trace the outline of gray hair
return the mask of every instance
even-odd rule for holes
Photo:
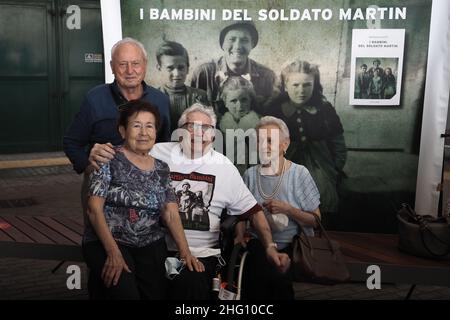
[[[273,125],[277,126],[280,130],[283,136],[283,138],[288,138],[290,137],[289,133],[289,129],[284,121],[278,118],[271,116],[265,116],[260,119],[260,120],[256,126],[257,131],[263,126],[269,125]]]
[[[122,45],[125,44],[129,43],[134,45],[141,49],[143,55],[146,62],[148,59],[146,50],[143,44],[137,40],[130,37],[126,37],[114,44],[111,50],[111,59],[113,59],[116,49]]]
[[[215,113],[213,109],[200,103],[194,103],[191,107],[187,108],[181,115],[178,122],[178,127],[181,128],[187,122],[187,118],[188,114],[195,112],[199,112],[209,117],[213,126],[216,127],[217,118]]]

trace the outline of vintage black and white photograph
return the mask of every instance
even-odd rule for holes
[[[397,89],[398,65],[398,58],[362,57],[364,58],[356,58],[356,64],[357,68],[355,76],[355,82],[354,99],[391,99],[396,95]]]
[[[179,182],[177,181],[173,184],[176,184],[175,191],[179,206],[179,213],[184,229],[201,230],[199,231],[209,230],[209,212],[208,208],[211,197],[212,186],[204,181],[196,181],[188,179],[185,179]]]

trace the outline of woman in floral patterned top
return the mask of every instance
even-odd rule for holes
[[[123,145],[115,147],[115,158],[90,175],[88,219],[83,239],[83,251],[86,262],[90,270],[89,286],[91,298],[124,299],[162,299],[166,298],[168,284],[165,275],[165,260],[168,254],[165,242],[166,226],[175,240],[182,258],[190,270],[203,271],[204,267],[190,252],[180,220],[176,195],[170,185],[169,169],[167,164],[150,156],[149,152],[155,143],[159,122],[159,112],[146,101],[134,100],[120,107],[119,130],[125,141]],[[96,284],[96,292],[92,291]]]

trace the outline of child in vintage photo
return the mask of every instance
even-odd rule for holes
[[[182,112],[196,102],[209,106],[210,104],[207,99],[206,92],[203,90],[186,86],[185,83],[189,70],[189,58],[187,50],[179,43],[172,41],[164,41],[159,47],[156,52],[157,68],[160,72],[163,84],[159,89],[170,97],[170,109],[171,131],[175,130],[178,126],[178,121]]]
[[[226,133],[226,129],[243,129],[245,131],[251,128],[255,128],[255,127],[259,120],[259,115],[253,110],[256,97],[252,84],[242,77],[229,77],[221,89],[221,93],[220,97],[223,104],[227,111],[221,118],[219,125],[222,132]]]
[[[367,99],[368,98],[368,94],[369,86],[371,79],[370,74],[367,70],[367,65],[363,63],[360,67],[360,72],[358,72],[356,79],[356,83],[355,98],[363,99]]]
[[[220,99],[227,111],[221,118],[219,124],[220,130],[224,133],[225,141],[226,141],[227,134],[235,134],[234,130],[242,129],[244,133],[250,129],[254,129],[259,121],[259,115],[253,110],[256,102],[256,95],[251,83],[242,77],[238,76],[239,77],[231,77],[226,80],[221,89]],[[238,134],[234,145],[234,162],[241,174],[247,169],[249,162],[248,144],[245,140],[245,137]],[[242,148],[237,147],[240,145],[245,146],[245,152],[242,152]],[[233,130],[232,132],[226,130]]]
[[[285,121],[289,129],[290,137],[290,144],[285,156],[290,160],[306,167],[311,174],[320,192],[320,209],[323,214],[323,221],[326,225],[338,210],[339,199],[337,189],[338,183],[344,175],[343,170],[347,157],[347,150],[344,137],[344,130],[336,110],[324,96],[318,66],[299,59],[295,59],[285,64],[281,72],[281,85],[282,93],[271,109],[271,115]]]

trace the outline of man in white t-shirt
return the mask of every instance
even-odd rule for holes
[[[216,122],[216,117],[212,109],[199,104],[195,104],[183,112],[178,123],[181,142],[160,143],[155,145],[151,151],[151,155],[167,163],[171,172],[172,185],[176,192],[182,190],[184,183],[189,183],[191,191],[195,193],[202,190],[204,209],[207,213],[207,218],[201,219],[183,219],[183,224],[191,252],[203,263],[205,271],[200,272],[184,269],[172,281],[171,299],[209,299],[211,295],[212,280],[217,269],[217,256],[221,254],[218,248],[220,223],[220,217],[223,209],[227,209],[228,214],[240,216],[242,220],[248,219],[258,234],[259,238],[266,249],[267,260],[275,265],[280,272],[284,272],[288,269],[290,262],[288,255],[278,252],[272,238],[270,228],[261,208],[244,183],[237,169],[227,157],[212,148]],[[107,145],[96,145],[91,152],[91,159],[100,160],[111,157],[112,152]],[[171,240],[167,240],[169,250],[176,250]]]

